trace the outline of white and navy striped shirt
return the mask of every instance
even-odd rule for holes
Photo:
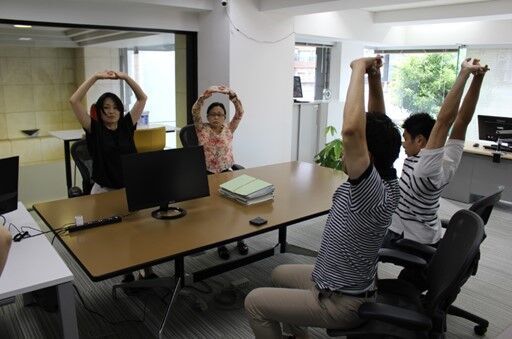
[[[449,139],[444,147],[436,149],[422,149],[418,155],[405,158],[402,174],[400,180],[400,199],[398,207],[393,215],[392,223],[389,229],[398,234],[403,234],[405,239],[410,239],[425,244],[436,244],[442,236],[441,224],[437,214],[439,207],[439,199],[443,189],[449,182],[457,169],[462,156],[464,144],[464,140]]]
[[[381,246],[385,232],[391,221],[391,216],[398,203],[399,197],[399,188],[395,170],[392,168],[384,180],[373,166],[372,164],[358,179],[345,182],[334,192],[333,203],[328,216],[318,256],[313,270],[312,277],[318,288],[357,294],[373,288],[377,266],[378,252]]]

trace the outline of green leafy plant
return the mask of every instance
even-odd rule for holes
[[[392,87],[393,94],[399,106],[410,113],[421,112],[426,112],[435,117],[437,114],[448,91],[454,83],[456,76],[456,55],[453,53],[431,53],[418,56],[413,55],[404,59],[393,74],[394,85]]]
[[[332,168],[338,170],[342,170],[342,158],[344,149],[343,147],[343,143],[340,137],[338,137],[333,140],[325,145],[325,146],[319,153],[315,155],[314,159],[315,163],[319,164],[324,167]],[[325,135],[333,136],[337,135],[337,131],[335,127],[331,126],[327,126],[325,130]]]

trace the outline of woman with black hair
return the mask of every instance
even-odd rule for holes
[[[88,149],[93,161],[92,176],[94,183],[90,194],[103,193],[124,187],[121,159],[123,155],[137,153],[134,141],[134,132],[136,128],[136,124],[142,113],[147,100],[147,97],[139,85],[126,73],[110,70],[106,70],[95,74],[83,83],[69,99],[73,111],[86,133]],[[95,103],[96,117],[91,117],[81,103],[88,90],[99,80],[125,80],[133,91],[137,99],[130,112],[124,115],[124,105],[118,96],[109,92],[102,94]],[[145,268],[144,278],[152,278],[157,277],[150,268]],[[125,275],[123,282],[129,282],[135,280],[132,273]]]
[[[231,89],[225,86],[210,86],[197,100],[192,108],[192,115],[199,143],[204,148],[207,171],[211,174],[230,171],[234,163],[232,147],[233,135],[243,117],[244,111],[237,94]],[[226,122],[226,110],[223,104],[219,102],[214,102],[209,105],[206,112],[207,122],[203,122],[201,116],[201,110],[206,99],[212,96],[213,93],[226,94],[235,107],[235,113],[231,121]],[[219,246],[218,251],[219,257],[226,260],[231,256],[226,246]],[[237,242],[237,247],[240,254],[245,255],[248,253],[248,246],[241,240]]]

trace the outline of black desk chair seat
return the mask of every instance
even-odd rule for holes
[[[181,143],[182,143],[183,147],[190,147],[197,146],[200,144],[199,143],[196,132],[195,127],[192,123],[181,128],[180,131],[179,135]],[[234,165],[230,168],[233,170],[238,170],[246,168],[241,165],[237,164],[232,164]]]
[[[362,325],[351,329],[327,329],[328,335],[335,337],[339,336],[372,338],[387,336],[398,338],[443,338],[446,330],[446,314],[450,306],[456,298],[462,287],[472,273],[478,260],[479,247],[484,238],[484,227],[482,219],[474,212],[466,210],[461,210],[454,214],[435,254],[425,268],[427,286],[427,293],[422,296],[422,291],[409,282],[398,279],[390,280],[379,280],[378,285],[378,296],[376,302],[367,302],[362,304],[358,312],[360,317],[366,320]],[[397,250],[386,251],[390,259],[393,251],[398,254],[403,253]]]
[[[502,193],[506,187],[500,185],[495,192],[487,196],[482,197],[473,203],[469,208],[469,210],[474,212],[482,218],[484,225],[486,225],[489,219],[494,206],[500,201]],[[400,239],[396,244],[399,249],[405,252],[419,256],[428,261],[432,258],[436,251],[436,249],[428,245],[421,244],[411,240],[405,239]],[[489,322],[485,319],[452,305],[447,312],[451,315],[457,316],[471,321],[477,324],[474,328],[474,332],[478,335],[484,335],[488,329]],[[446,229],[449,223],[447,219],[441,221],[443,227]],[[478,265],[475,265],[473,275],[477,274]],[[404,278],[405,274],[400,276]]]
[[[70,149],[71,155],[76,165],[80,172],[82,179],[82,188],[75,186],[70,188],[68,192],[68,197],[72,198],[73,197],[84,195],[89,195],[94,183],[91,177],[92,175],[92,158],[89,153],[86,140],[82,139],[73,143]]]

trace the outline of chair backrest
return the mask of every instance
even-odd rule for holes
[[[451,305],[459,293],[462,286],[467,280],[474,270],[474,267],[478,262],[479,247],[484,238],[484,227],[483,220],[475,212],[467,210],[460,210],[453,215],[442,240],[439,244],[437,251],[429,263],[427,270],[427,277],[428,291],[425,300],[425,308],[431,317],[446,312],[447,308]]]
[[[75,163],[79,170],[82,177],[82,190],[84,195],[89,195],[93,185],[93,182],[91,178],[92,174],[92,157],[91,157],[87,147],[87,143],[85,139],[82,139],[72,144],[70,149],[71,155]]]
[[[199,143],[196,132],[195,127],[192,123],[181,128],[180,131],[179,135],[181,142],[184,147],[188,147],[197,146],[199,145]]]
[[[158,126],[160,127],[148,128],[139,128],[135,131],[134,136],[134,140],[136,148],[139,153],[151,151],[163,150],[165,148],[166,138],[166,130],[164,126]]]
[[[499,202],[501,198],[502,193],[505,187],[503,186],[499,186],[497,191],[490,195],[481,198],[472,204],[469,209],[470,210],[478,214],[482,219],[485,226],[488,221],[495,204]]]

